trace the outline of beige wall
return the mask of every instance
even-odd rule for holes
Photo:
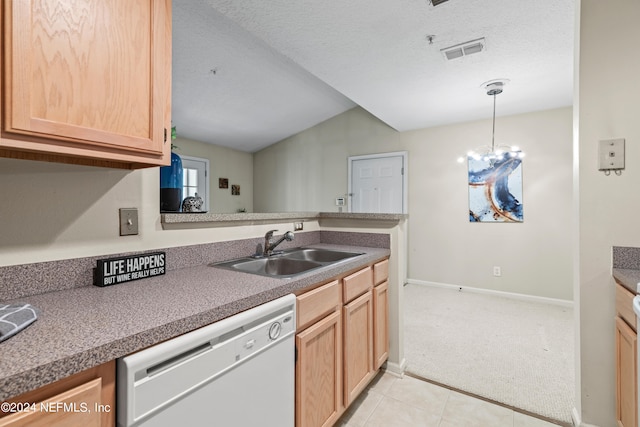
[[[640,145],[640,57],[637,53],[637,42],[640,38],[640,2],[628,0],[599,1],[595,0],[581,0],[579,67],[579,99],[576,105],[579,116],[579,205],[580,224],[578,248],[579,252],[579,293],[581,380],[581,409],[584,422],[604,427],[615,426],[614,315],[614,283],[611,276],[611,246],[640,246],[640,229],[637,225],[640,206]],[[621,176],[606,176],[597,170],[597,140],[609,138],[626,138],[626,168]]]
[[[398,133],[360,108],[355,108],[260,151],[254,154],[254,207],[257,212],[309,211],[338,212],[334,199],[347,193],[347,156],[354,155],[396,151],[400,145],[400,137]]]
[[[231,213],[236,212],[240,209],[244,209],[248,212],[253,212],[253,154],[223,147],[178,137],[173,143],[179,147],[175,152],[179,155],[185,155],[210,159],[210,174],[209,178],[210,188],[210,199],[209,212],[218,213]],[[227,178],[229,186],[227,189],[219,189],[218,178]],[[231,195],[231,184],[240,185],[240,196]]]
[[[274,225],[266,224],[238,227],[204,228],[184,230],[163,230],[160,223],[159,204],[159,168],[130,171],[0,158],[0,198],[3,202],[0,211],[0,266],[12,265],[79,257],[108,254],[263,236]],[[139,235],[119,237],[119,223],[118,208],[135,207],[139,210]],[[318,230],[318,223],[305,223],[305,231]]]
[[[334,198],[347,192],[347,156],[407,150],[409,159],[409,279],[428,281],[568,300],[572,299],[571,209],[572,189],[572,110],[568,108],[497,118],[495,140],[521,146],[527,154],[523,164],[524,224],[474,224],[468,222],[468,194],[466,166],[455,161],[471,148],[490,143],[491,121],[487,120],[400,133],[390,128],[361,108],[355,108],[255,154],[255,207],[257,211],[306,210],[336,211]],[[258,172],[264,165],[280,165],[270,175]],[[493,277],[493,265],[502,267],[502,277]]]

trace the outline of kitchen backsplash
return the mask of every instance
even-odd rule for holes
[[[0,267],[0,301],[6,301],[38,294],[93,285],[93,272],[97,259],[148,252],[149,251],[120,254],[114,254],[10,266]],[[148,250],[152,251],[165,251],[167,260],[166,271],[195,266],[247,256],[256,252],[256,246],[264,244],[264,237],[257,238]],[[325,231],[297,232],[294,241],[282,243],[279,248],[283,249],[323,243],[370,247],[390,248],[390,238],[387,234]]]
[[[612,253],[612,264],[613,268],[632,269],[640,269],[640,248],[632,247],[621,247],[613,246]]]

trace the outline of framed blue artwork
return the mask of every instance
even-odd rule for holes
[[[512,156],[507,153],[503,158],[491,159],[468,156],[469,211],[469,222],[523,222],[522,189],[522,159],[516,155]]]

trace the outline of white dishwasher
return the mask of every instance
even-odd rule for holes
[[[294,375],[295,363],[294,346],[295,324],[295,295],[288,295],[186,334],[117,360],[117,419],[119,427],[234,426],[294,427],[295,390]]]

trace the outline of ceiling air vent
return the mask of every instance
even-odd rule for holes
[[[434,6],[434,7],[439,5],[448,1],[449,0],[430,0],[431,5]]]
[[[473,54],[478,53],[484,50],[486,46],[485,40],[484,38],[480,38],[456,45],[441,49],[441,51],[444,55],[447,60],[450,60]]]

